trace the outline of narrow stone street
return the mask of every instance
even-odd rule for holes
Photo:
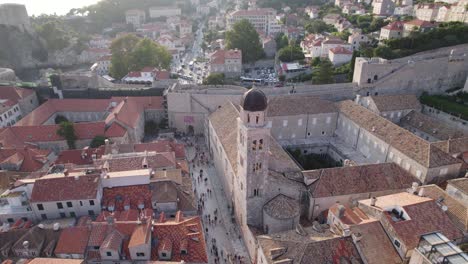
[[[209,157],[203,157],[203,154],[208,155],[203,139],[199,139],[196,145],[191,147],[187,146],[186,153],[189,164],[195,193],[201,210],[199,213],[203,223],[209,258],[209,263],[251,263],[247,253],[247,250],[242,240],[237,226],[232,222],[230,210],[228,207],[227,199],[215,169]]]

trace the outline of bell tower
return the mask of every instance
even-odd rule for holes
[[[237,121],[237,146],[238,150],[237,165],[237,175],[240,183],[239,188],[240,198],[239,202],[244,203],[246,216],[246,223],[255,226],[262,226],[262,209],[264,202],[265,183],[268,175],[269,149],[270,147],[270,127],[265,119],[267,106],[267,98],[263,92],[253,87],[243,95],[240,106],[240,115]]]

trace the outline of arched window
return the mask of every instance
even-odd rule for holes
[[[256,122],[258,125],[259,121],[259,116],[256,116]]]
[[[260,139],[259,142],[259,150],[262,150],[263,148],[263,139]]]
[[[374,80],[378,80],[378,75],[374,75]]]
[[[247,117],[247,122],[250,123],[250,114],[248,114]]]
[[[257,148],[257,140],[253,140],[252,149],[252,150],[256,150]]]

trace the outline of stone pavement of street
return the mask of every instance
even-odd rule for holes
[[[200,197],[205,196],[204,205],[201,216],[204,228],[208,251],[209,259],[209,263],[247,263],[251,263],[247,251],[236,224],[231,221],[231,215],[225,194],[215,169],[211,164],[202,164],[196,157],[196,152],[195,147],[186,147],[186,155],[189,162],[194,189],[196,190],[196,195],[199,202]],[[204,141],[199,141],[197,145],[199,148],[199,153],[203,152],[208,153],[204,145]],[[209,214],[212,221],[215,217],[214,211],[217,210],[217,224],[210,224],[207,218]],[[217,248],[219,262],[216,261],[215,252],[212,252],[213,246]],[[201,168],[203,170],[202,179],[198,180]],[[207,193],[208,188],[212,191],[209,197]],[[226,256],[230,253],[231,260]],[[238,258],[233,257],[238,256]]]

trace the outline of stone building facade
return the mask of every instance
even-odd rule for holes
[[[443,93],[446,89],[458,86],[463,86],[468,74],[468,61],[464,56],[468,51],[468,44],[461,45],[438,49],[430,52],[421,53],[399,59],[391,60],[387,60],[379,58],[369,58],[357,57],[355,65],[355,69],[353,77],[353,82],[356,86],[356,93],[362,95],[367,95],[407,93],[421,94],[424,91],[431,93]]]

